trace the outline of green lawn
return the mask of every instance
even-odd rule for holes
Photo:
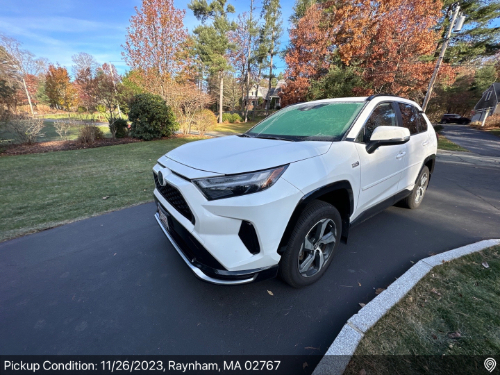
[[[0,173],[2,180],[0,187],[0,241],[114,210],[152,200],[153,182],[151,169],[159,157],[170,150],[187,142],[198,140],[200,138],[177,138],[173,139],[78,150],[4,157],[0,157]]]
[[[56,130],[52,121],[44,121],[45,126],[42,132],[43,134],[37,138],[37,142],[58,141],[63,139],[57,134]],[[5,142],[9,142],[13,140],[13,136],[9,132],[4,129],[0,128],[0,143]],[[79,126],[72,126],[67,134],[67,140],[74,140],[78,138],[79,132]],[[103,132],[105,137],[111,138],[111,134],[108,125],[100,125],[99,127]]]
[[[439,135],[438,144],[438,149],[450,151],[454,151],[469,152],[468,150],[452,142],[446,138],[442,135]]]
[[[362,368],[369,374],[416,374],[425,373],[456,374],[457,367],[443,368],[439,371],[432,371],[433,361],[444,357],[464,360],[463,366],[472,366],[471,371],[463,371],[459,373],[486,373],[481,363],[488,356],[500,353],[500,245],[446,263],[430,271],[409,293],[369,330],[360,343],[345,374],[359,374]],[[479,360],[480,370],[474,370],[473,363],[468,355],[482,356]],[[419,355],[422,357],[400,357],[404,355]]]
[[[259,119],[260,120],[253,121],[249,121],[246,123],[227,123],[217,124],[217,125],[213,130],[213,131],[230,133],[236,134],[240,134],[245,132],[256,124],[261,120]]]

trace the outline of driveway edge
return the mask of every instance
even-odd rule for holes
[[[500,239],[490,239],[481,241],[422,259],[413,266],[394,282],[384,291],[367,304],[356,314],[351,317],[344,326],[315,369],[312,375],[342,375],[359,343],[366,332],[398,302],[433,268],[441,264],[484,249],[490,247],[500,244]]]

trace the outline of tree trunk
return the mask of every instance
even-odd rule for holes
[[[268,96],[269,98],[270,99],[266,100],[266,114],[267,116],[268,112],[270,106],[271,96],[270,96],[272,84],[272,68],[273,64],[274,44],[274,40],[273,42],[274,34],[274,30],[272,31],[271,40],[270,58],[269,73]]]
[[[22,77],[22,81],[24,86],[25,92],[27,97],[31,112],[32,117],[34,117],[34,113],[30,97],[27,87],[26,83],[25,82],[24,77]]]
[[[251,42],[252,34],[251,36],[251,31],[249,28],[248,48],[247,59],[246,84],[246,98],[245,107],[244,122],[247,123],[248,119],[248,107],[250,87],[250,69],[251,47]],[[253,0],[251,0],[250,8],[250,12],[249,27],[252,27],[253,5]]]
[[[224,73],[220,72],[220,85],[219,104],[219,123],[222,123],[223,103],[223,74]]]

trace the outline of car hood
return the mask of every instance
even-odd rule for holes
[[[297,142],[234,136],[227,136],[188,143],[177,148],[166,154],[168,158],[195,169],[221,174],[233,174],[270,168],[318,156],[327,152],[332,142],[309,141]]]

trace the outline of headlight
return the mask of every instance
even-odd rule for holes
[[[247,173],[200,179],[194,179],[193,182],[201,191],[208,200],[213,200],[249,194],[265,190],[273,185],[280,177],[289,165],[286,165],[275,168]]]

